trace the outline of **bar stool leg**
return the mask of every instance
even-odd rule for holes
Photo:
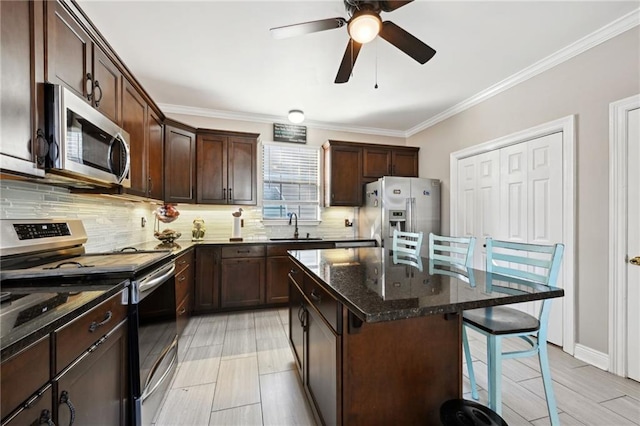
[[[540,366],[549,414],[550,418],[550,422],[552,426],[559,426],[560,424],[552,382],[548,357],[547,347],[546,342],[538,347],[538,353]]]
[[[502,342],[500,336],[490,335],[487,338],[488,379],[489,407],[499,415],[503,414],[502,413],[501,383],[502,379],[502,367],[501,363],[502,349],[501,350]]]
[[[469,378],[471,386],[472,398],[477,401],[479,400],[479,397],[477,389],[477,385],[474,372],[470,350],[466,330],[466,328],[463,323],[462,328],[463,346],[468,372]]]

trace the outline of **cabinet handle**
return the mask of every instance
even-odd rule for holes
[[[99,85],[99,81],[96,80],[94,84],[94,86],[93,91],[95,96],[95,90],[99,90],[99,97],[96,99],[94,95],[94,101],[96,109],[98,106],[99,108],[99,104],[103,96],[103,93],[101,88]]]
[[[223,199],[226,200],[227,198],[226,192],[226,188],[223,188]]]
[[[232,193],[232,188],[230,188],[228,189],[229,195],[229,201],[232,201],[233,200]]]
[[[149,195],[150,193],[153,189],[153,182],[151,176],[149,176],[148,179],[148,191]]]
[[[187,263],[187,262],[186,260],[182,260],[178,262],[179,265],[183,265]]]
[[[75,421],[75,408],[70,399],[70,397],[68,391],[64,390],[61,394],[59,402],[59,405],[64,404],[68,406],[70,414],[70,419],[69,426],[73,425]]]
[[[178,315],[183,315],[186,311],[186,307],[183,307],[178,313]]]
[[[105,317],[103,321],[99,322],[94,321],[90,324],[89,328],[89,332],[93,333],[95,331],[100,327],[106,324],[111,320],[112,316],[112,311],[107,311],[105,315]]]
[[[319,295],[315,293],[316,289],[312,289],[311,293],[310,294],[311,299],[318,303],[322,302],[321,301],[321,295]]]
[[[186,280],[186,276],[182,275],[179,279],[179,282],[182,282]]]
[[[38,422],[38,424],[45,424],[51,426],[55,426],[55,425],[51,419],[51,413],[48,409],[43,409],[40,415]]]
[[[249,254],[250,252],[250,250],[237,250],[237,254]]]
[[[93,97],[93,77],[91,73],[87,73],[86,76],[86,85],[87,99],[90,103],[91,102]]]

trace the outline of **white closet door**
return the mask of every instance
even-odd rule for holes
[[[563,216],[562,205],[562,133],[556,133],[508,147],[500,149],[501,179],[501,189],[500,208],[502,228],[498,238],[516,242],[543,244],[551,244],[562,241],[562,220]],[[558,300],[552,303],[549,330],[549,341],[562,347],[563,316],[562,302]],[[541,302],[515,305],[520,309],[533,315],[537,313]],[[561,278],[556,285],[562,287]]]
[[[474,253],[474,268],[485,269],[485,251],[483,247],[484,239],[488,236],[495,235],[499,228],[499,215],[495,213],[499,202],[499,152],[496,150],[460,160],[458,164],[458,176],[459,188],[458,195],[457,228],[458,236],[475,236],[477,241]]]

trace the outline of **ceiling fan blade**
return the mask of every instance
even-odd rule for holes
[[[314,21],[290,25],[281,27],[271,28],[270,31],[273,38],[280,39],[311,33],[339,28],[347,24],[347,21],[341,17],[327,19]]]
[[[380,7],[382,11],[386,12],[390,12],[399,8],[409,3],[413,2],[413,0],[404,0],[406,1],[398,0],[387,0],[385,1],[380,1]]]
[[[346,49],[335,80],[335,83],[346,83],[349,79],[354,65],[357,57],[362,46],[363,45],[350,39]]]
[[[396,47],[411,57],[419,63],[424,64],[434,56],[436,52],[435,50],[390,21],[385,21],[379,35],[388,42]]]

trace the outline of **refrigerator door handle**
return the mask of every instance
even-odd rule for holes
[[[406,201],[406,211],[407,209],[406,216],[406,231],[409,232],[416,232],[415,230],[414,211],[415,202],[415,198],[407,198]]]

